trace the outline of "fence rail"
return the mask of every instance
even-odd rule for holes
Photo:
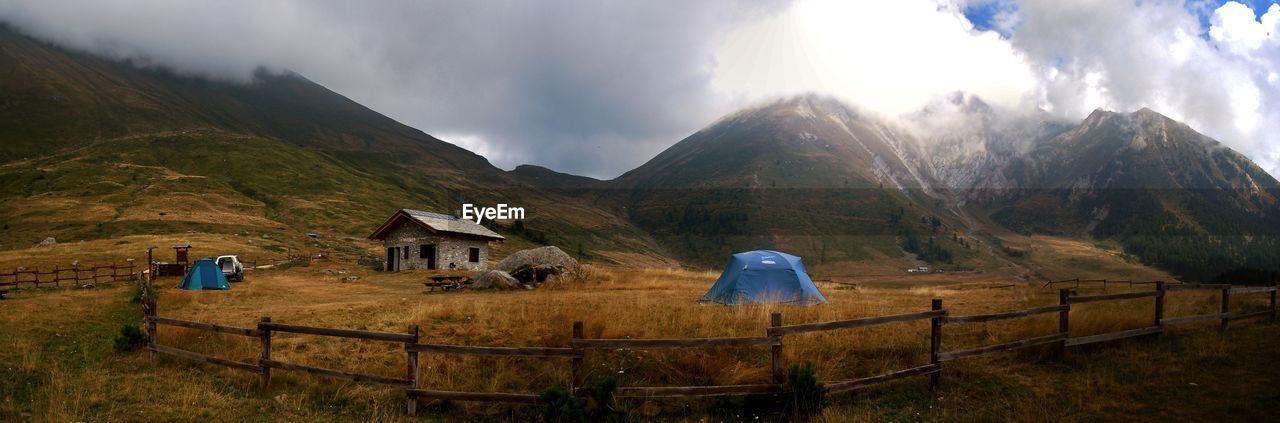
[[[1154,290],[1111,294],[1080,296],[1067,289],[1060,289],[1058,305],[980,315],[950,316],[941,299],[932,299],[930,311],[814,323],[783,325],[781,313],[773,313],[763,336],[747,337],[661,339],[588,339],[583,336],[583,321],[574,322],[568,347],[520,347],[453,345],[420,343],[418,327],[412,324],[406,333],[327,328],[275,323],[265,316],[252,328],[218,325],[156,316],[154,298],[150,293],[150,282],[141,279],[148,351],[177,357],[259,373],[263,389],[269,389],[272,369],[302,372],[319,377],[388,386],[405,390],[407,414],[415,415],[418,399],[430,399],[535,404],[540,402],[539,396],[531,393],[472,392],[426,389],[420,387],[420,353],[452,355],[517,357],[537,359],[571,359],[571,393],[583,396],[583,358],[591,350],[695,349],[769,347],[771,383],[698,386],[623,386],[616,389],[615,396],[628,398],[695,397],[753,395],[783,394],[782,353],[783,337],[815,332],[851,329],[920,320],[930,321],[930,359],[928,364],[864,378],[825,382],[831,394],[851,392],[913,377],[928,375],[930,390],[937,392],[945,362],[1045,345],[1058,345],[1060,355],[1069,347],[1107,342],[1137,337],[1163,334],[1167,325],[1219,320],[1224,331],[1231,320],[1270,316],[1274,321],[1276,314],[1276,286],[1234,288],[1229,285],[1184,284],[1170,285],[1157,281]],[[271,342],[274,332],[282,332],[375,341],[403,343],[407,361],[405,377],[378,376],[283,362],[271,358]],[[1059,330],[1052,334],[989,345],[949,351],[942,351],[941,340],[945,325],[975,324],[1016,319],[1055,313],[1059,315]],[[1153,297],[1155,304],[1154,325],[1086,336],[1070,336],[1070,314],[1074,304],[1129,300]],[[261,341],[261,355],[256,364],[224,359],[156,343],[156,325],[173,326],[257,338]],[[1219,290],[1223,296],[1220,313],[1165,318],[1163,313],[1167,290]],[[1230,313],[1230,296],[1269,292],[1271,305],[1267,310],[1238,314]]]
[[[827,322],[773,327],[768,328],[767,333],[773,336],[825,331],[840,329],[847,329],[928,319],[945,316],[946,310],[932,310],[925,312],[904,314]]]
[[[998,313],[982,315],[958,316],[948,316],[944,318],[944,323],[977,323],[1016,319],[1041,314],[1058,313],[1063,311],[1067,311],[1069,307],[1064,305],[1057,305],[1018,311]]]
[[[935,374],[941,371],[941,363],[931,363],[926,365],[904,370],[897,371],[881,375],[845,381],[829,382],[824,383],[831,393],[836,393],[849,392],[882,384],[910,377],[931,374]]]
[[[64,267],[56,266],[52,269],[42,270],[38,267],[32,268],[19,267],[4,273],[0,273],[0,287],[18,287],[22,284],[30,284],[36,287],[43,285],[61,286],[63,281],[97,283],[133,280],[138,277],[136,264],[130,262],[125,264],[114,264]]]
[[[720,348],[766,346],[771,346],[775,339],[771,337],[739,337],[735,338],[700,338],[678,339],[575,339],[571,341],[571,347],[585,349],[674,349],[697,348]]]

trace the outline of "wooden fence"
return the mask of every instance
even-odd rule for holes
[[[1051,288],[1059,286],[1071,285],[1075,288],[1081,288],[1083,284],[1100,284],[1104,292],[1110,285],[1125,286],[1129,287],[1147,285],[1154,285],[1160,283],[1168,285],[1177,284],[1181,284],[1181,282],[1174,281],[1170,282],[1160,281],[1144,281],[1122,280],[1094,279],[1085,279],[1076,278],[1070,279],[1045,282],[1042,287]]]
[[[264,268],[275,267],[287,264],[305,264],[309,265],[316,259],[327,259],[333,256],[328,253],[317,253],[313,254],[291,255],[285,258],[280,259],[244,260],[240,260],[246,270],[258,269],[261,265]]]
[[[583,359],[590,351],[738,348],[768,348],[770,383],[714,386],[624,386],[617,389],[616,396],[625,398],[668,397],[693,397],[778,394],[783,392],[783,358],[784,337],[926,320],[930,322],[930,362],[918,366],[863,378],[823,382],[832,394],[856,391],[911,377],[929,375],[929,389],[937,393],[945,362],[1051,344],[1061,355],[1069,347],[1099,343],[1141,336],[1161,336],[1166,326],[1219,319],[1221,330],[1226,330],[1230,321],[1261,317],[1277,318],[1277,286],[1251,287],[1233,287],[1229,285],[1189,284],[1168,285],[1157,281],[1154,291],[1078,296],[1067,289],[1059,290],[1059,305],[980,315],[952,316],[939,299],[933,299],[929,311],[814,323],[783,325],[781,313],[773,313],[763,336],[745,337],[662,339],[592,339],[583,337],[583,321],[573,321],[571,340],[567,347],[511,347],[452,345],[420,343],[418,325],[410,325],[405,333],[311,327],[272,322],[269,317],[262,317],[255,328],[233,327],[173,319],[156,316],[154,303],[144,287],[143,303],[149,351],[159,353],[260,373],[263,389],[269,388],[272,369],[302,372],[321,377],[388,386],[405,390],[408,415],[415,415],[418,399],[434,399],[537,404],[540,398],[536,393],[470,392],[422,389],[419,377],[419,354],[522,357],[545,359],[569,359],[571,363],[571,393],[583,396]],[[404,344],[406,371],[404,378],[355,373],[283,362],[271,358],[272,335],[275,331]],[[942,351],[942,337],[946,326],[1011,320],[1056,313],[1059,321],[1057,332],[1024,339],[962,350]],[[257,364],[223,359],[156,343],[156,325],[174,326],[258,338],[261,344],[261,354]],[[1122,301],[1148,299],[1156,302],[1152,325],[1095,335],[1071,336],[1070,313],[1077,304]],[[1166,317],[1164,313],[1167,292],[1185,290],[1212,290],[1222,292],[1221,313],[1189,316]],[[1230,300],[1232,295],[1269,293],[1270,301],[1268,310],[1239,314],[1230,313]]]
[[[9,272],[0,274],[0,287],[18,287],[22,284],[30,284],[36,287],[46,285],[61,286],[61,282],[70,281],[78,284],[82,282],[97,283],[133,280],[137,277],[137,265],[132,262],[124,264],[119,264],[63,267],[57,266],[51,269],[41,270],[37,268],[28,269],[22,268],[16,268]]]

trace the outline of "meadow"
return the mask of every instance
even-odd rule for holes
[[[932,298],[941,298],[954,315],[989,313],[1056,304],[1057,292],[1034,283],[940,276],[908,283],[872,280],[853,284],[821,283],[829,304],[811,307],[727,307],[695,303],[719,273],[674,269],[595,266],[578,279],[532,291],[423,293],[423,272],[385,274],[340,261],[316,261],[309,267],[252,271],[247,280],[224,292],[180,291],[175,277],[157,280],[159,316],[249,327],[264,315],[279,323],[398,332],[415,323],[421,327],[422,342],[495,346],[568,346],[572,321],[583,320],[587,338],[648,338],[762,336],[773,311],[790,324],[926,311]],[[142,320],[133,285],[122,283],[90,289],[28,289],[12,292],[0,311],[0,421],[167,421],[528,420],[538,417],[534,406],[427,402],[416,419],[405,416],[402,390],[322,379],[276,370],[269,392],[261,392],[258,375],[160,355],[153,365],[145,352],[116,353],[111,344],[122,325]],[[975,421],[1154,420],[1270,419],[1269,408],[1280,395],[1274,363],[1280,349],[1274,323],[1249,320],[1220,333],[1212,322],[1171,329],[1161,340],[1137,339],[1073,349],[1060,358],[1047,348],[949,362],[944,369],[940,397],[932,397],[922,376],[863,392],[832,396],[823,418],[829,421],[939,420]],[[614,378],[625,387],[763,383],[769,380],[767,347],[683,351],[603,351],[585,357],[585,379]],[[928,363],[927,321],[786,337],[784,361],[814,363],[820,380],[852,379]],[[429,389],[539,393],[551,386],[569,386],[568,360],[426,356],[422,358],[422,386]],[[277,333],[272,357],[287,362],[388,376],[404,374],[404,352],[399,344]],[[622,400],[632,418],[691,421],[778,418],[740,401],[707,399]],[[1054,333],[1058,321],[1052,314],[1020,320],[947,327],[942,342],[947,351]],[[1072,336],[1150,326],[1152,302],[1146,299],[1079,305],[1072,313]],[[159,342],[225,358],[253,362],[259,353],[257,340],[162,326]],[[1170,293],[1166,316],[1213,313],[1220,299],[1211,293]],[[1265,296],[1234,298],[1233,310],[1249,311],[1265,304]],[[339,282],[352,274],[360,280]]]

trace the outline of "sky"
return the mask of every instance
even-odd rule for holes
[[[104,0],[87,3],[68,0],[0,0],[0,20],[36,37],[114,58],[127,58],[194,76],[237,82],[249,81],[256,69],[295,72],[404,123],[479,153],[503,169],[529,163],[577,174],[612,179],[727,113],[777,97],[809,92],[827,94],[889,117],[909,113],[947,93],[963,90],[1009,108],[1043,109],[1063,118],[1081,119],[1096,108],[1127,112],[1147,107],[1182,121],[1240,151],[1274,175],[1280,175],[1280,6],[1271,1],[1149,0],[901,0],[515,1],[392,0],[373,2],[318,0]]]

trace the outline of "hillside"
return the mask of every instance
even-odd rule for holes
[[[815,95],[798,96],[734,113],[674,145],[645,164],[606,184],[625,193],[627,216],[686,259],[700,261],[718,246],[762,245],[783,247],[824,260],[865,260],[891,257],[896,249],[908,250],[932,264],[980,267],[1026,261],[1019,252],[1006,250],[1005,243],[1018,240],[1001,232],[1118,241],[1129,254],[1195,281],[1231,278],[1264,279],[1280,265],[1276,242],[1280,227],[1276,180],[1242,155],[1176,121],[1147,109],[1128,114],[1098,111],[1077,124],[1043,114],[998,109],[968,94],[954,94],[898,121],[864,113],[837,100]]]
[[[228,233],[255,231],[324,232],[336,238],[362,238],[395,209],[411,207],[457,213],[462,202],[519,204],[530,210],[530,218],[512,242],[550,243],[591,252],[655,255],[656,247],[639,231],[611,213],[539,190],[494,167],[485,158],[401,124],[295,74],[258,73],[250,83],[221,82],[174,75],[162,69],[141,68],[58,48],[7,30],[0,30],[0,159],[0,217],[5,248],[23,248],[51,235],[63,241],[148,233],[193,231]]]
[[[678,257],[697,262],[718,261],[726,252],[760,248],[780,248],[805,256],[816,268],[847,260],[880,264],[880,271],[901,272],[902,267],[931,262],[953,268],[987,267],[992,262],[958,233],[958,220],[942,208],[937,179],[920,166],[925,157],[912,133],[830,98],[806,94],[734,113],[684,139],[641,166],[608,183],[611,188],[624,192],[628,217],[672,249]]]
[[[1280,230],[1280,183],[1244,156],[1178,122],[1145,108],[1129,114],[1097,110],[1079,125],[1034,149],[1029,156],[1036,170],[1007,203],[994,206],[993,219],[1023,233],[1065,234],[1120,239],[1129,252],[1190,278],[1210,280],[1242,271],[1257,271],[1264,280],[1268,271],[1280,268],[1275,246]]]

